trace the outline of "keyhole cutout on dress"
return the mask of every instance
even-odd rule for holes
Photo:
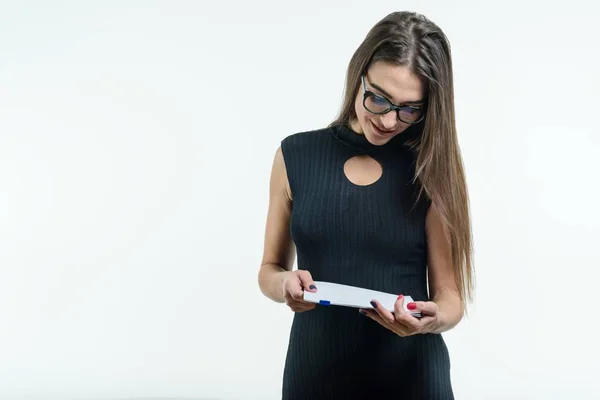
[[[354,184],[360,186],[368,186],[378,181],[381,177],[383,172],[381,164],[372,157],[365,155],[359,155],[349,158],[344,164],[344,173],[347,179]]]

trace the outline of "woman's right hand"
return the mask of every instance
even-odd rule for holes
[[[285,302],[290,309],[295,312],[302,312],[314,309],[316,305],[315,303],[307,302],[303,300],[303,293],[305,290],[313,293],[317,292],[317,289],[310,273],[305,270],[297,270],[293,271],[288,271],[284,272],[282,289]]]

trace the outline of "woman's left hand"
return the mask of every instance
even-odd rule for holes
[[[376,299],[371,302],[375,310],[367,309],[360,309],[361,313],[374,320],[384,327],[403,337],[418,334],[428,333],[434,331],[438,326],[438,307],[436,303],[429,301],[425,302],[421,301],[407,304],[407,308],[412,311],[421,313],[421,318],[415,317],[408,313],[404,309],[404,298],[401,294],[396,301],[394,307],[394,314],[385,309]]]

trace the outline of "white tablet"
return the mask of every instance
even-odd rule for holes
[[[333,305],[357,308],[374,309],[370,302],[375,299],[381,303],[384,308],[391,312],[394,312],[394,305],[397,299],[398,295],[371,290],[363,288],[322,281],[318,281],[314,283],[318,289],[316,293],[305,291],[303,297],[305,301],[315,303],[322,305]],[[407,304],[414,301],[409,295],[404,295],[404,310],[408,313],[416,317],[421,317],[421,313],[411,311],[407,309]]]

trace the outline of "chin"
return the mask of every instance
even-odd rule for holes
[[[376,145],[381,145],[386,143],[398,134],[397,129],[390,133],[384,132],[379,132],[373,125],[371,121],[367,120],[365,129],[363,128],[365,135],[370,142]]]

